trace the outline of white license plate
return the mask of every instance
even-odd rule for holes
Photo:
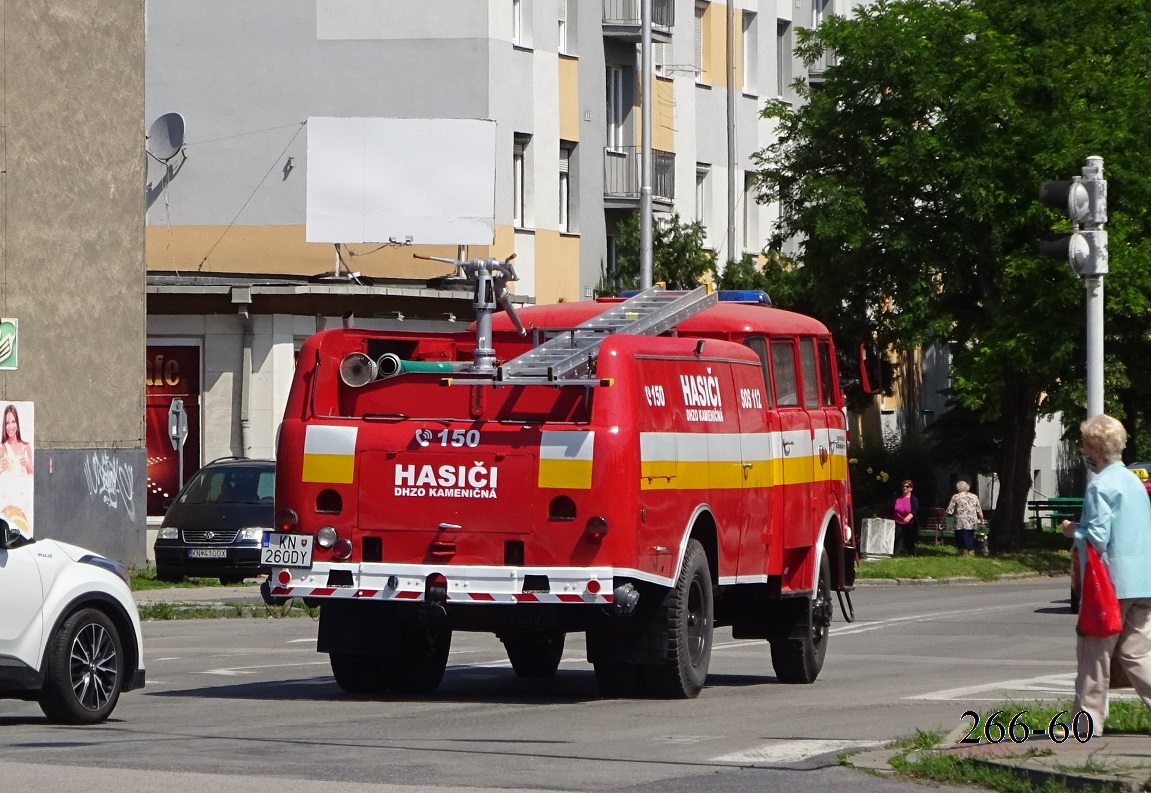
[[[261,564],[270,566],[289,567],[310,567],[312,563],[312,555],[313,537],[309,535],[293,534],[274,532],[264,532],[261,551]]]
[[[220,549],[188,549],[188,558],[227,558],[227,549]]]

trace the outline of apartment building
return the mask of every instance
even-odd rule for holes
[[[156,515],[174,488],[175,461],[164,422],[173,397],[182,398],[191,419],[184,472],[222,455],[272,456],[295,353],[303,339],[352,311],[358,325],[385,327],[459,327],[471,319],[470,295],[442,282],[452,267],[412,258],[413,252],[454,258],[456,246],[351,241],[341,246],[307,242],[308,118],[492,119],[496,125],[494,235],[490,245],[470,245],[467,258],[516,255],[519,301],[587,300],[615,257],[614,234],[621,218],[639,207],[641,122],[640,0],[198,0],[148,0],[146,122],[179,112],[185,131],[179,153],[164,161],[150,158],[147,189],[149,514]],[[771,129],[758,115],[768,98],[795,100],[791,80],[808,75],[793,53],[796,30],[858,4],[847,0],[731,0],[735,3],[653,0],[652,134],[654,210],[702,221],[719,261],[760,250],[774,212],[750,199],[751,154],[770,143]],[[728,128],[735,136],[736,162],[728,163]],[[728,91],[734,93],[735,117],[728,119]],[[734,179],[736,204],[729,206],[729,179]]]

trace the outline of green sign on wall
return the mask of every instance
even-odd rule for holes
[[[17,370],[18,356],[18,320],[14,318],[0,318],[0,370]]]

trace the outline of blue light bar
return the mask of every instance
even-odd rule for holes
[[[718,294],[720,302],[727,302],[750,303],[771,306],[772,302],[768,294],[762,290],[720,290]]]

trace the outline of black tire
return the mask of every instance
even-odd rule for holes
[[[1074,588],[1070,588],[1070,612],[1073,614],[1078,614],[1080,609],[1080,597],[1078,592],[1076,592]]]
[[[184,581],[185,577],[182,573],[161,568],[157,568],[156,575],[156,579],[163,582],[178,583]]]
[[[441,626],[412,624],[397,626],[398,654],[386,659],[383,664],[384,677],[389,687],[396,693],[402,695],[423,695],[431,693],[439,686],[446,668],[452,636],[451,628]]]
[[[541,633],[516,633],[504,635],[500,637],[504,645],[513,669],[518,677],[530,679],[545,679],[554,677],[562,658],[566,634],[560,631]]]
[[[706,553],[699,542],[693,539],[688,542],[683,563],[675,587],[668,591],[655,616],[656,623],[666,635],[666,652],[663,664],[643,666],[644,686],[653,694],[671,698],[695,698],[706,682],[713,642],[714,618],[714,597],[711,574]]]
[[[330,653],[329,656],[332,672],[337,684],[343,691],[353,694],[371,694],[383,692],[386,688],[380,659],[373,657],[340,653]]]
[[[122,643],[115,625],[104,613],[96,609],[84,608],[71,615],[51,638],[46,649],[45,681],[39,697],[40,708],[51,721],[72,724],[88,724],[101,722],[108,718],[115,706],[123,686],[124,662]]]
[[[793,620],[792,636],[771,641],[771,656],[773,668],[778,680],[785,683],[811,683],[815,681],[822,668],[825,659],[830,626],[833,614],[833,605],[831,597],[829,561],[825,553],[821,553],[820,570],[816,591],[813,598],[804,598]]]

